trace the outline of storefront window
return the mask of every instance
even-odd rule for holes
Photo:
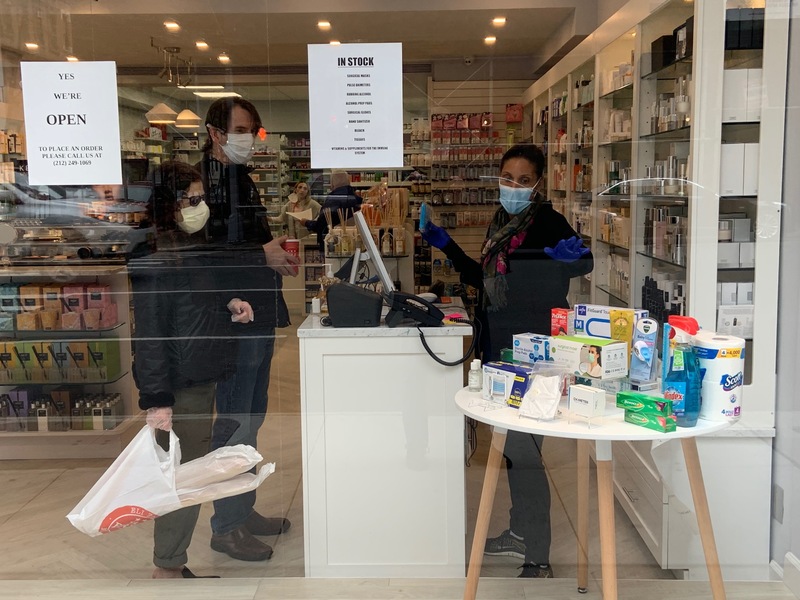
[[[704,579],[722,585],[700,538],[712,527],[724,581],[768,581],[793,563],[794,433],[790,392],[797,351],[778,334],[791,324],[796,277],[789,269],[797,224],[786,191],[794,184],[794,47],[788,3],[739,0],[454,3],[446,0],[393,6],[373,1],[351,8],[261,0],[171,4],[78,0],[0,1],[0,515],[1,580],[111,580],[162,577],[462,578],[481,560],[484,577],[587,578],[579,547],[587,541],[593,585],[611,595],[611,579]],[[617,572],[600,571],[596,527],[585,537],[585,509],[595,522],[598,494],[605,559],[616,538]],[[707,490],[711,520],[696,503],[699,483]],[[703,475],[692,471],[697,447]],[[657,412],[637,416],[634,404]]]

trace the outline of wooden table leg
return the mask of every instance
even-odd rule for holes
[[[506,438],[506,430],[495,427],[493,431],[475,528],[469,562],[464,596],[464,600],[474,600],[476,596],[483,556],[495,495]]]
[[[681,439],[682,446],[700,534],[713,597],[714,600],[725,600],[726,596],[713,531],[707,497],[702,474],[695,437]]]
[[[617,600],[617,582],[615,536],[614,504],[613,487],[613,467],[611,442],[598,440],[596,444],[596,456],[598,488],[599,527],[601,550],[602,582],[602,590],[603,600]]]
[[[577,584],[579,593],[586,593],[588,585],[588,552],[589,504],[589,452],[590,448],[588,440],[577,440],[577,564]]]

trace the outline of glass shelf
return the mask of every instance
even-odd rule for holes
[[[584,104],[579,107],[571,110],[574,113],[586,113],[588,112],[593,113],[594,109],[594,101],[591,101],[585,104]]]
[[[630,249],[628,247],[622,246],[606,240],[600,238],[596,238],[595,242],[596,241],[601,243],[612,248],[622,250],[626,252],[630,252]]]
[[[676,142],[674,141],[681,141],[690,142],[690,136],[691,126],[685,126],[676,129],[639,136],[641,140],[646,140],[662,141],[661,140]]]
[[[72,341],[95,341],[99,339],[105,339],[101,335],[109,333],[119,330],[126,323],[122,321],[110,328],[89,330],[84,329],[78,330],[15,330],[12,332],[0,332],[0,339],[5,340],[17,340],[43,342],[68,339]],[[96,337],[98,333],[101,337]]]
[[[614,290],[608,286],[597,284],[597,289],[603,292],[612,298],[626,305],[628,301],[622,298],[622,294],[618,290]]]
[[[615,146],[613,145],[629,144],[632,142],[632,138],[627,138],[623,139],[616,140],[600,143],[598,145],[599,148]]]
[[[600,96],[600,99],[602,100],[611,99],[609,100],[624,99],[633,99],[633,85],[634,84],[630,83]]]
[[[688,56],[666,65],[660,69],[651,72],[642,76],[643,80],[672,80],[684,75],[692,73],[692,56]]]
[[[682,265],[674,262],[670,259],[665,258],[661,257],[642,251],[637,251],[638,255],[657,261],[663,264],[669,265],[681,269],[686,269],[686,265]]]

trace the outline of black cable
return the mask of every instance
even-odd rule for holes
[[[422,344],[429,355],[439,364],[450,367],[462,364],[470,358],[475,348],[480,332],[480,321],[472,321],[465,319],[455,318],[450,320],[457,323],[463,323],[468,324],[472,327],[473,333],[472,340],[468,349],[463,357],[455,361],[449,362],[442,359],[435,355],[427,343],[423,332],[418,324],[417,327]]]

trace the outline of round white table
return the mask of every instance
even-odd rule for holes
[[[596,454],[600,542],[601,548],[602,590],[604,600],[617,600],[617,592],[613,484],[612,441],[681,440],[712,592],[713,600],[725,600],[726,596],[717,553],[695,437],[716,432],[730,426],[729,422],[698,420],[696,427],[679,429],[670,433],[662,433],[625,422],[623,411],[610,404],[606,405],[604,417],[595,417],[591,423],[581,417],[570,418],[564,401],[559,408],[561,413],[552,421],[542,421],[521,416],[517,408],[493,406],[482,398],[480,392],[470,392],[465,388],[456,393],[455,401],[458,409],[466,416],[491,426],[493,431],[472,546],[464,596],[465,600],[475,600],[485,544],[507,432],[509,430],[546,436],[576,439],[578,443],[578,506],[577,525],[578,547],[578,590],[585,593],[588,583],[588,504],[590,443],[594,441]]]

